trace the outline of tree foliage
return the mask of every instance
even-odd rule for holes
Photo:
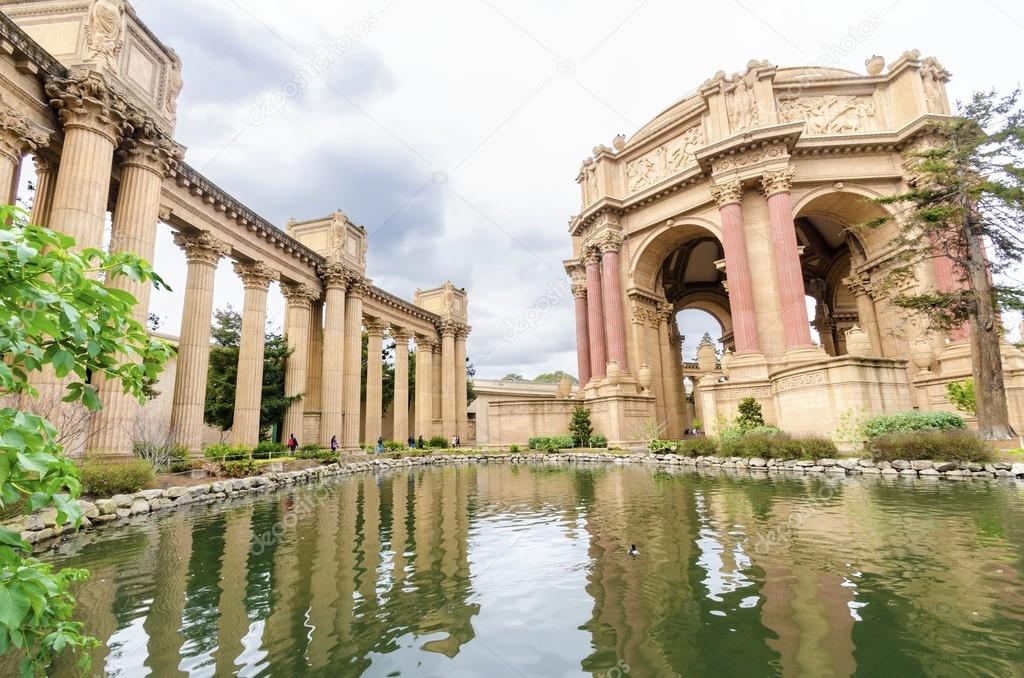
[[[765,426],[765,422],[763,416],[762,407],[758,401],[752,397],[747,396],[738,403],[738,414],[735,424],[737,428],[744,432]]]
[[[585,447],[589,445],[593,430],[591,419],[590,410],[583,405],[577,405],[574,409],[571,420],[569,425],[569,429],[573,439],[574,446],[579,447]]]
[[[537,383],[554,384],[560,383],[563,377],[568,377],[571,384],[576,385],[578,384],[578,379],[567,373],[561,370],[549,373],[543,373],[534,378],[533,382]]]
[[[108,254],[92,248],[73,253],[73,239],[26,223],[23,211],[0,207],[0,355],[0,395],[9,403],[30,401],[41,394],[29,383],[30,374],[50,368],[63,386],[63,399],[68,407],[102,408],[91,380],[98,375],[121,384],[127,393],[143,402],[145,381],[155,379],[173,350],[166,342],[149,338],[144,325],[134,320],[131,312],[137,302],[129,293],[106,287],[102,281],[124,275],[137,282],[151,282],[158,288],[166,286],[146,263],[129,254]],[[82,633],[82,625],[72,619],[74,603],[70,588],[88,575],[82,570],[66,569],[59,572],[31,557],[31,547],[13,530],[0,527],[0,654],[13,653],[21,657],[19,669],[23,676],[42,675],[55,657],[66,650],[81,652],[83,669],[88,669],[88,651],[96,642]],[[51,506],[56,509],[58,522],[79,525],[82,515],[75,499],[80,491],[78,472],[56,441],[59,432],[41,416],[9,406],[0,409],[0,510],[23,505],[25,512]]]
[[[204,415],[205,422],[223,431],[232,428],[238,372],[238,362],[242,330],[242,315],[229,305],[225,308],[215,311],[211,335],[214,343],[211,347]],[[280,425],[290,404],[303,396],[299,395],[289,397],[285,395],[285,371],[287,358],[290,353],[285,338],[277,333],[266,330],[265,337],[263,375],[260,411],[260,425],[261,435],[267,435],[274,425]]]
[[[973,379],[969,378],[963,381],[951,382],[946,385],[947,397],[952,404],[960,411],[972,416],[976,414],[976,399],[974,383]]]
[[[932,329],[946,331],[966,324],[970,331],[974,382],[977,386],[977,415],[980,435],[987,438],[1011,437],[1000,353],[1001,327],[999,309],[1024,309],[1024,293],[1018,286],[1004,284],[1003,273],[1024,256],[1024,113],[1020,108],[1018,91],[1001,98],[994,92],[978,93],[948,121],[934,123],[929,132],[936,141],[925,149],[908,154],[912,174],[910,191],[878,200],[879,204],[892,206],[899,216],[884,217],[868,223],[871,228],[894,222],[897,234],[892,243],[898,254],[890,261],[881,282],[896,306],[915,312]],[[912,285],[923,267],[937,263],[950,266],[956,281],[945,289],[923,290]]]

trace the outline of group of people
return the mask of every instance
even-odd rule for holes
[[[426,443],[422,435],[416,439],[411,433],[407,441],[409,449],[426,449]],[[286,444],[290,452],[293,456],[300,445],[294,433],[290,433]],[[386,448],[383,436],[379,436],[376,444],[375,451],[378,454],[383,454]],[[339,449],[339,444],[336,435],[331,437],[330,444],[331,451],[336,453]],[[461,438],[457,435],[453,435],[451,441],[451,448],[461,448]]]

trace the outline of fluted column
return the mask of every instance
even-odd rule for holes
[[[367,324],[368,338],[367,361],[366,408],[365,441],[367,445],[374,445],[382,434],[383,392],[383,360],[382,356],[383,338],[389,327],[388,323],[379,319],[372,319]]]
[[[355,450],[360,448],[361,406],[362,323],[363,299],[369,285],[368,280],[358,274],[349,277],[345,309],[345,333],[343,401],[344,405],[343,445],[346,449]]]
[[[236,263],[234,269],[242,279],[244,290],[241,337],[238,364],[232,434],[233,445],[254,446],[259,442],[264,360],[267,294],[270,283],[278,279],[278,273],[260,261],[246,264]]]
[[[23,156],[27,153],[35,152],[38,148],[48,143],[48,136],[36,129],[26,116],[5,104],[0,103],[0,204],[11,205],[15,204],[17,199],[17,185]]]
[[[431,436],[433,417],[433,353],[436,339],[423,335],[417,335],[415,394],[416,412],[416,435],[428,440]]]
[[[711,190],[719,209],[722,226],[723,242],[728,280],[728,296],[737,353],[760,353],[760,348],[756,315],[753,298],[753,288],[749,265],[742,210],[742,186],[737,180],[712,186]]]
[[[599,253],[594,250],[589,250],[585,256],[586,268],[586,281],[591,370],[591,378],[603,379],[606,375],[607,354],[605,340],[605,316],[601,276],[601,258]]]
[[[854,296],[857,306],[859,326],[867,332],[871,345],[871,356],[884,357],[883,346],[877,315],[872,293],[872,287],[870,275],[864,274],[862,275],[852,275],[842,281]]]
[[[465,325],[460,325],[457,329],[455,337],[455,355],[454,359],[455,381],[456,431],[461,441],[465,442],[468,438],[468,405],[467,340],[471,328]]]
[[[787,350],[813,347],[806,306],[805,290],[792,210],[790,191],[792,179],[795,173],[795,167],[788,167],[784,169],[765,172],[762,178],[762,185],[767,198],[778,291],[779,308],[783,323],[785,346]]]
[[[574,299],[576,331],[577,359],[579,383],[579,394],[582,398],[583,391],[591,376],[590,340],[589,336],[586,279],[585,268],[577,264],[572,266],[570,272],[572,279],[571,288]]]
[[[177,354],[175,382],[171,415],[171,434],[176,443],[185,447],[192,453],[200,451],[208,372],[211,322],[213,306],[215,273],[220,258],[230,253],[230,246],[205,232],[194,235],[176,234],[175,243],[185,251],[188,267],[184,299],[184,307]]]
[[[301,443],[304,439],[305,397],[310,352],[309,341],[311,305],[319,296],[318,290],[305,284],[282,285],[282,292],[286,300],[288,311],[288,324],[285,330],[286,341],[290,352],[286,362],[285,377],[285,397],[303,396],[291,403],[285,413],[283,436],[294,434]]]
[[[406,328],[396,327],[392,329],[392,336],[395,342],[395,356],[393,416],[393,438],[400,443],[405,443],[409,435],[409,342],[411,334]]]
[[[121,178],[113,217],[109,251],[113,253],[131,253],[149,262],[153,261],[160,206],[161,187],[180,152],[173,142],[150,126],[137,122],[133,137],[125,140],[119,152],[121,160]],[[121,381],[105,379],[101,374],[94,382],[104,408],[94,416],[87,452],[130,456],[135,435],[135,423],[141,407],[137,399],[124,393]],[[106,282],[109,287],[126,291],[138,301],[131,314],[136,321],[145,324],[148,314],[152,283],[136,281],[127,276],[117,276]]]
[[[932,260],[936,288],[939,293],[951,294],[966,287],[956,269],[956,265],[951,257],[943,253],[938,236],[935,232],[930,232],[929,235],[935,255]],[[949,332],[949,339],[954,342],[970,339],[970,325],[966,321],[959,326],[952,328]]]
[[[691,427],[691,423],[687,401],[685,381],[685,373],[683,367],[684,345],[684,337],[680,334],[674,316],[669,321],[669,329],[672,360],[671,364],[674,372],[678,418],[681,426],[684,430]]]
[[[325,288],[325,317],[323,333],[323,358],[321,404],[320,445],[328,445],[332,437],[337,436],[339,441],[343,440],[344,425],[345,345],[347,275],[345,269],[336,263],[325,267],[322,276]]]
[[[674,307],[671,303],[661,302],[657,307],[659,321],[658,338],[660,353],[662,388],[666,418],[668,438],[679,439],[682,435],[682,423],[679,418],[679,387],[677,381],[679,372],[678,368],[679,358],[678,354],[673,355],[673,345],[669,322],[674,322]]]
[[[48,159],[36,155],[34,159],[36,174],[35,192],[30,217],[30,223],[43,227],[48,227],[50,220],[56,176],[56,163]]]
[[[110,183],[114,151],[126,130],[130,129],[127,122],[127,105],[107,84],[104,78],[97,73],[80,70],[74,71],[66,78],[53,78],[46,84],[46,93],[51,97],[51,105],[59,111],[64,130],[64,141],[51,211],[50,228],[73,237],[79,249],[101,247]]]
[[[602,254],[602,282],[608,359],[616,361],[624,373],[628,371],[622,287],[620,281],[620,251],[624,240],[620,233],[609,233],[601,242],[599,246]]]
[[[457,432],[457,413],[455,396],[456,382],[455,338],[458,327],[454,322],[444,321],[439,328],[441,335],[441,396],[442,434],[448,442]]]

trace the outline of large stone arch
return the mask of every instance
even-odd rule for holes
[[[705,237],[711,237],[721,243],[720,225],[705,219],[690,217],[685,220],[669,220],[643,236],[631,250],[629,265],[629,276],[637,287],[652,291],[657,290],[660,282],[659,277],[666,258],[681,246],[694,239]]]

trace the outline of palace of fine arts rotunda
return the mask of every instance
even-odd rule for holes
[[[130,4],[121,0],[1,0],[0,5],[0,133],[0,184],[6,191],[5,203],[14,204],[23,163],[31,156],[37,170],[30,222],[71,235],[79,248],[102,248],[108,211],[111,219],[109,249],[153,260],[158,222],[171,227],[188,263],[183,316],[174,369],[168,369],[158,387],[167,396],[146,409],[165,408],[163,425],[174,442],[196,454],[202,445],[216,266],[229,258],[245,289],[231,443],[253,447],[259,440],[268,288],[276,282],[286,300],[284,327],[288,349],[284,394],[303,396],[290,404],[282,427],[305,442],[326,445],[334,436],[345,450],[375,443],[383,434],[404,441],[409,435],[468,439],[466,341],[469,333],[467,292],[449,282],[404,300],[374,285],[366,276],[367,232],[339,211],[323,218],[289,222],[286,231],[276,227],[190,166],[174,136],[178,96],[183,87],[181,59],[140,21]],[[104,406],[67,446],[71,455],[129,456],[142,408],[116,384],[95,384]],[[369,357],[379,356],[386,337],[395,343],[393,411],[385,418],[382,391],[382,360],[369,360],[364,377],[361,362],[365,331]],[[111,284],[135,295],[137,320],[147,317],[151,287],[121,277]],[[56,402],[64,385],[51,372],[35,380],[43,402]],[[414,393],[407,388],[413,345],[416,352]]]
[[[896,256],[893,221],[877,228],[864,225],[883,216],[901,219],[898,209],[880,206],[876,198],[906,192],[914,183],[916,153],[942,142],[935,127],[951,118],[945,84],[951,76],[934,57],[923,58],[915,49],[887,65],[880,56],[868,60],[865,75],[833,68],[782,68],[765,61],[751,61],[744,72],[728,76],[720,72],[630,136],[617,136],[610,147],[598,144],[579,170],[581,211],[569,220],[573,256],[565,262],[574,297],[579,380],[579,396],[491,404],[490,441],[505,444],[567,428],[574,407],[583,401],[592,412],[594,427],[620,445],[654,435],[676,440],[697,421],[711,435],[736,415],[739,401],[752,397],[761,405],[767,422],[789,432],[834,435],[845,425],[868,416],[910,410],[952,410],[945,385],[972,376],[968,328],[934,333],[889,301],[894,290],[883,289],[880,277]],[[711,315],[721,327],[721,353],[707,335],[697,350],[697,362],[684,362],[677,313],[697,308]],[[1024,355],[1007,342],[1002,350],[1011,422],[1018,431],[1024,427]],[[950,260],[936,256],[917,269],[915,289],[951,290],[958,284]]]

